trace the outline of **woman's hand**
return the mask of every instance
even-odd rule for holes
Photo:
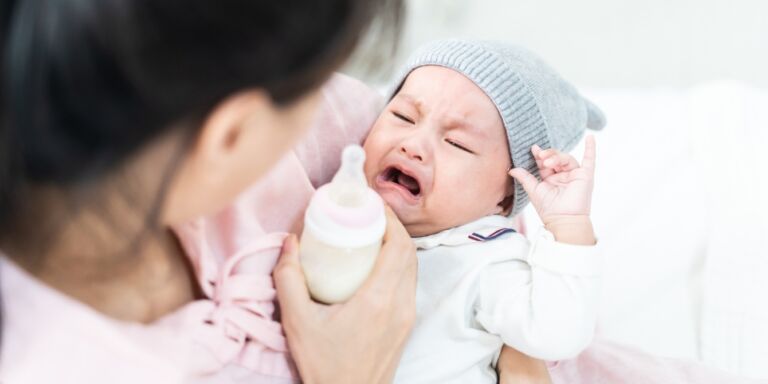
[[[281,257],[273,273],[282,317],[282,324],[286,333],[290,351],[296,362],[302,379],[306,383],[388,383],[392,380],[402,352],[415,320],[415,297],[417,266],[415,247],[405,229],[391,210],[387,207],[387,228],[380,253],[370,276],[357,292],[346,303],[330,305],[319,304],[311,300],[298,256],[298,242],[293,234],[285,241]]]
[[[577,244],[591,244],[595,242],[590,219],[591,199],[594,182],[595,156],[595,141],[593,136],[587,136],[584,155],[581,165],[571,156],[552,149],[543,150],[536,145],[532,146],[532,152],[537,164],[542,181],[540,182],[524,168],[514,168],[508,174],[515,178],[524,188],[543,223],[555,236],[558,241]]]
[[[499,376],[499,384],[550,384],[551,380],[545,362],[528,356],[508,346],[504,346],[498,361],[497,368]]]

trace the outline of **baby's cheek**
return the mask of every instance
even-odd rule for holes
[[[440,202],[434,205],[442,208],[451,207],[447,210],[452,212],[451,217],[463,217],[477,205],[477,201],[481,194],[482,189],[471,174],[467,173],[454,174],[450,179],[445,179],[435,187],[434,193],[439,196],[436,200]]]
[[[376,172],[375,167],[373,162],[368,159],[366,159],[366,161],[364,165],[364,172],[367,182],[368,180],[369,186],[373,186],[374,184],[374,177],[376,176]]]
[[[507,190],[508,177],[502,172],[496,172],[496,170],[486,169],[478,173],[467,187],[467,195],[471,195],[476,209],[484,212],[493,210],[504,198]]]
[[[366,155],[366,159],[364,165],[364,172],[368,181],[371,182],[380,170],[378,169],[382,156],[382,151],[378,148],[372,145],[370,146],[366,145],[364,148]]]

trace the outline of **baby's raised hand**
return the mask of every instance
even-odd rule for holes
[[[512,169],[509,173],[517,182],[521,183],[542,221],[550,229],[568,223],[572,226],[581,223],[589,224],[589,230],[591,234],[591,223],[589,219],[591,207],[591,198],[594,181],[595,155],[595,141],[593,136],[588,136],[581,166],[572,156],[553,149],[543,150],[536,145],[532,146],[532,152],[541,176],[541,181],[524,169],[520,168]]]

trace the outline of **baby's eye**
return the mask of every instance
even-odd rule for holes
[[[465,147],[460,144],[449,139],[445,139],[446,142],[451,145],[455,147],[468,153],[474,154],[474,152]]]
[[[414,124],[414,121],[408,117],[397,112],[394,112],[393,110],[392,114],[399,119],[410,124]]]

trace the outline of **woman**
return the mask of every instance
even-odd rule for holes
[[[320,96],[318,88],[348,55],[376,12],[398,16],[400,2],[347,0],[258,2],[242,0],[197,0],[69,1],[22,0],[2,2],[2,58],[0,162],[0,237],[3,308],[1,382],[180,382],[197,378],[213,381],[292,382],[298,378],[281,340],[266,306],[232,308],[238,298],[223,299],[214,282],[195,278],[196,259],[190,259],[171,228],[222,209],[240,192],[260,178],[292,146],[312,117]],[[415,254],[405,231],[390,214],[386,238],[374,273],[355,301],[324,309],[303,297],[295,263],[288,259],[275,271],[290,348],[304,382],[386,382],[391,378],[414,316]],[[257,332],[244,332],[233,325],[246,312],[258,312]],[[239,279],[249,293],[262,279]],[[257,261],[231,267],[247,271]],[[275,292],[259,287],[265,298]],[[220,301],[209,300],[213,289]]]

